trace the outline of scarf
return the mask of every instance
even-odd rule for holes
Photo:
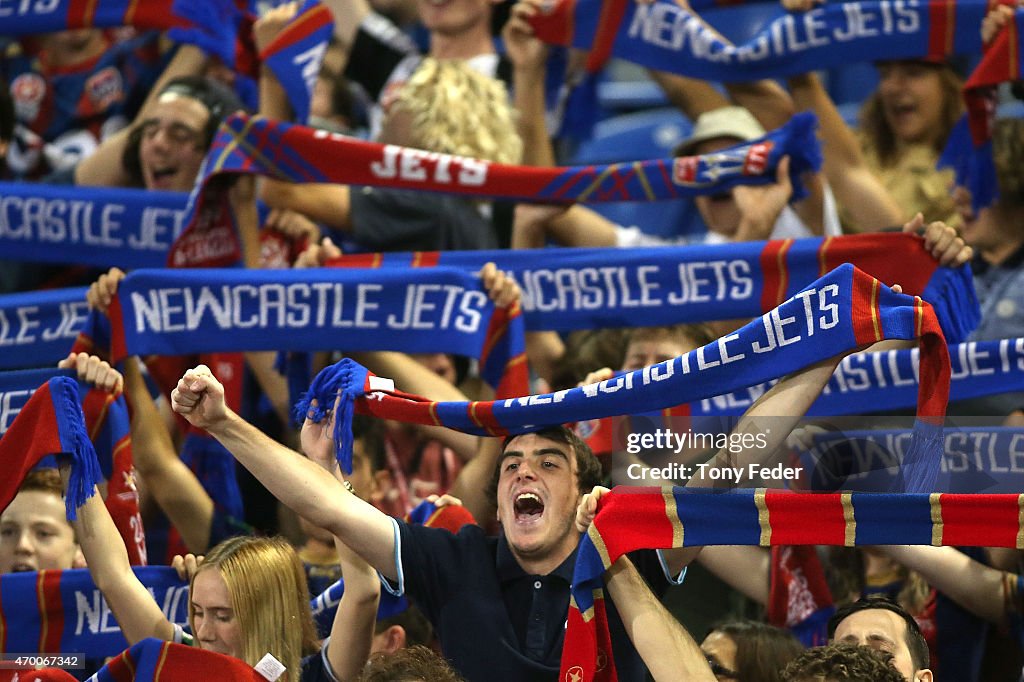
[[[559,0],[530,20],[538,38],[549,43],[589,50],[587,69],[597,71],[613,56],[647,67],[700,79],[725,82],[783,77],[868,60],[899,59],[981,52],[978,28],[989,4],[978,0],[961,0],[955,3],[938,0],[896,6],[875,0],[853,3],[827,4],[802,13],[783,12],[741,45],[733,45],[684,4],[662,1],[642,5],[624,0]]]
[[[140,29],[170,30],[170,38],[175,41],[196,44],[211,54],[218,56],[225,64],[234,65],[237,24],[240,18],[232,0],[59,0],[55,2],[18,3],[4,17],[4,34],[16,36],[81,28],[113,28],[131,26]]]
[[[77,509],[93,494],[95,486],[102,478],[94,447],[90,441],[78,395],[77,383],[66,377],[55,377],[40,386],[22,408],[0,440],[0,462],[4,463],[5,476],[0,479],[0,510],[6,508],[16,495],[19,487],[29,470],[41,459],[49,455],[67,455],[71,461],[71,470],[65,498],[67,518],[71,520],[77,519]]]
[[[834,416],[870,413],[875,414],[912,408],[917,402],[920,381],[918,372],[919,358],[917,349],[908,349],[856,354],[843,359],[832,378],[808,411],[808,416]],[[960,401],[1014,391],[1024,391],[1024,339],[993,340],[949,345],[951,368],[950,401]],[[749,386],[739,391],[724,394],[679,407],[676,414],[690,416],[740,415],[774,382]]]
[[[201,212],[206,203],[207,186],[212,178],[224,173],[265,175],[281,181],[335,183],[442,192],[461,195],[558,203],[610,201],[655,201],[718,193],[741,184],[766,184],[774,182],[775,168],[783,155],[791,157],[790,174],[796,200],[807,194],[799,176],[821,166],[821,151],[815,134],[816,120],[812,113],[795,114],[787,124],[757,140],[706,155],[595,166],[544,168],[508,165],[397,146],[367,142],[333,133],[241,114],[230,116],[219,128],[199,174],[200,179],[190,198],[190,210]]]
[[[86,288],[65,289],[0,295],[0,370],[15,369],[52,365],[67,356],[69,346],[74,340],[88,313],[88,308],[85,298]]]
[[[145,537],[132,475],[133,469],[128,410],[123,394],[116,396],[76,380],[74,371],[54,369],[0,372],[0,438],[8,431],[37,389],[52,379],[62,376],[76,386],[76,402],[81,406],[87,435],[96,453],[100,474],[108,484],[105,505],[126,546],[132,565],[146,565]],[[52,457],[46,456],[35,465],[56,467],[58,462]]]
[[[199,679],[262,682],[279,679],[272,674],[282,667],[278,661],[266,666],[266,658],[254,668],[238,658],[198,648],[148,637],[125,650],[91,677],[88,682],[127,682],[133,680],[149,682],[174,682],[187,679]]]
[[[759,489],[716,491],[679,488],[617,488],[600,499],[597,517],[579,543],[562,663],[562,677],[573,671],[581,681],[616,680],[605,614],[601,576],[622,554],[642,548],[663,548],[717,545],[828,545],[851,546],[901,544],[1024,547],[1024,531],[1019,514],[1024,495],[875,494],[848,493],[805,494]],[[597,668],[598,658],[611,662],[602,669]]]
[[[552,393],[486,402],[439,402],[390,390],[349,358],[323,370],[314,380],[306,397],[295,408],[315,421],[325,417],[324,407],[341,399],[334,432],[340,461],[345,447],[351,448],[350,422],[353,411],[401,421],[444,426],[469,433],[494,436],[525,432],[542,427],[613,415],[656,410],[733,390],[729,388],[781,376],[877,340],[919,338],[923,356],[918,407],[918,438],[913,464],[912,489],[927,489],[934,479],[938,463],[937,448],[950,383],[948,353],[933,309],[917,297],[896,293],[848,264],[835,269],[781,305],[729,335],[684,355],[599,383]],[[318,409],[310,409],[315,398]]]
[[[489,260],[514,277],[522,290],[522,306],[527,330],[567,331],[604,327],[652,326],[758,316],[769,311],[833,268],[848,262],[885,283],[899,283],[907,294],[919,295],[933,306],[948,341],[964,340],[981,318],[969,265],[955,270],[939,267],[919,237],[894,232],[834,237],[723,244],[621,249],[594,248],[396,253],[346,255],[328,262],[327,266],[420,268],[441,265],[477,270]]]
[[[333,18],[331,12],[317,0],[306,0],[301,6],[293,19],[258,57],[274,74],[284,90],[298,122],[305,125],[309,116],[310,101],[328,43],[333,31]]]
[[[992,150],[992,137],[998,96],[997,88],[1000,83],[1019,80],[1022,74],[1021,37],[1024,33],[1024,13],[1018,9],[1012,20],[1008,22],[985,49],[981,60],[964,85],[963,93],[967,111],[953,129],[938,163],[938,167],[950,167],[954,169],[957,185],[971,190],[972,206],[975,213],[993,204],[998,198],[999,190]]]
[[[117,266],[128,269],[143,267],[163,267],[170,245],[182,230],[187,194],[124,189],[88,188],[19,183],[0,183],[0,248],[6,257],[22,261],[89,265],[101,267]]]
[[[105,600],[86,569],[74,569],[62,571],[45,571],[7,574],[0,577],[0,649],[9,652],[37,652],[44,653],[81,652],[91,659],[100,659],[115,655],[126,647],[127,643]],[[188,585],[179,580],[171,567],[135,567],[134,572],[152,594],[169,621],[183,625],[187,623]]]
[[[797,454],[803,470],[800,480],[805,488],[817,491],[854,490],[861,492],[883,492],[889,490],[894,478],[894,472],[905,455],[912,437],[910,432],[902,429],[870,430],[838,428],[834,431],[816,434],[811,448]],[[1024,443],[1024,432],[1017,427],[946,427],[944,432],[941,464],[936,483],[937,491],[964,494],[1007,494],[1024,489],[1024,480],[1016,454]]]
[[[407,352],[449,352],[479,358],[482,376],[502,395],[516,395],[526,390],[525,342],[517,304],[509,309],[495,307],[481,290],[479,279],[460,270],[446,269],[406,273],[395,270],[358,271],[311,269],[307,270],[146,270],[133,272],[123,280],[108,312],[113,324],[112,355],[115,362],[128,355],[179,355],[188,353],[245,350],[397,350]]]
[[[771,551],[770,583],[766,619],[773,626],[789,629],[805,647],[823,646],[828,643],[827,628],[828,621],[835,610],[832,597],[815,547],[805,546],[772,546]]]

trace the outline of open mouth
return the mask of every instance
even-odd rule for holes
[[[539,496],[531,492],[525,492],[519,494],[515,499],[513,506],[516,522],[532,522],[540,519],[544,511],[544,505]]]
[[[19,572],[33,572],[37,570],[34,566],[24,563],[17,563],[12,566],[10,572],[14,573]]]

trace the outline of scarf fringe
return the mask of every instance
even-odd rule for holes
[[[49,385],[63,453],[71,457],[71,468],[65,501],[67,519],[72,520],[77,519],[77,509],[84,504],[94,494],[96,485],[102,478],[97,455],[86,431],[83,412],[79,401],[77,384],[74,380],[64,377],[58,377],[50,380]]]

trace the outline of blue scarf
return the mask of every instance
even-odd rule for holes
[[[16,369],[51,365],[67,356],[70,347],[88,316],[88,308],[85,298],[86,288],[67,289],[0,295],[0,369]]]
[[[32,262],[71,263],[103,267],[116,266],[126,269],[165,266],[169,247],[184,228],[186,194],[132,189],[115,189],[0,182],[0,251],[8,258]]]
[[[317,0],[306,0],[299,9],[295,17],[260,55],[261,60],[271,69],[284,90],[293,109],[296,121],[305,125],[309,116],[310,101],[328,43],[333,31],[333,19],[330,11]]]
[[[808,411],[808,416],[832,416],[880,413],[911,408],[917,404],[919,385],[917,349],[856,354],[845,358],[821,394]],[[1024,391],[1024,338],[956,344],[949,345],[951,368],[950,401],[958,401],[1016,391]],[[692,403],[680,413],[696,416],[740,415],[775,382],[755,384],[742,389]]]
[[[926,489],[934,480],[949,383],[949,356],[933,309],[919,298],[896,293],[850,265],[843,265],[813,283],[798,295],[734,333],[677,358],[625,374],[613,380],[548,394],[487,402],[437,402],[376,387],[365,369],[347,358],[321,372],[314,381],[307,397],[296,409],[306,412],[315,398],[319,406],[332,405],[339,394],[342,406],[336,418],[336,441],[341,459],[342,442],[351,441],[349,417],[353,409],[383,418],[448,427],[470,433],[493,436],[535,430],[541,426],[568,423],[605,416],[655,410],[727,392],[736,388],[787,374],[877,340],[919,338],[924,355],[918,405],[919,417],[915,465],[921,464],[910,487]],[[309,413],[314,420],[325,415],[314,410]]]
[[[919,295],[933,305],[947,339],[952,342],[963,340],[976,327],[981,315],[968,265],[953,270],[939,267],[918,237],[893,232],[839,237],[707,245],[621,249],[589,248],[360,254],[346,255],[327,264],[332,266],[421,268],[442,265],[476,270],[491,260],[503,271],[511,272],[523,291],[522,304],[527,329],[563,331],[601,327],[647,326],[751,317],[765,313],[834,267],[847,262],[888,284],[900,283],[907,294]]]
[[[342,349],[352,351],[377,350],[456,353],[480,359],[481,375],[502,395],[514,395],[526,389],[525,339],[518,307],[497,309],[481,289],[479,279],[460,270],[440,269],[411,273],[390,270],[359,271],[311,269],[307,270],[145,270],[133,272],[122,281],[109,313],[114,325],[112,358],[116,361],[127,355],[179,355],[203,352],[284,350],[309,351]]]
[[[102,658],[115,655],[128,645],[101,593],[86,568],[62,571],[46,571],[8,574],[0,576],[0,649],[7,652],[38,652],[42,653],[81,652],[89,658]],[[176,572],[168,567],[144,567],[134,569],[137,576],[154,594],[155,600],[170,622],[187,625],[188,586],[177,578]]]
[[[895,468],[905,455],[913,438],[910,431],[898,429],[883,430],[837,430],[815,435],[812,447],[798,454],[804,472],[800,479],[804,488],[820,491],[848,490],[864,492],[884,492],[890,490],[895,476]],[[993,494],[1016,493],[1024,489],[1024,467],[1019,453],[1024,452],[1024,430],[1008,427],[947,427],[944,433],[943,456],[935,491],[964,494],[986,493]]]
[[[899,59],[977,53],[981,50],[978,28],[989,4],[980,0],[913,2],[898,4],[871,0],[821,5],[805,13],[788,13],[779,8],[779,15],[741,45],[732,45],[686,6],[664,0],[648,4],[617,0],[560,0],[532,20],[537,36],[546,42],[590,50],[587,67],[596,71],[612,56],[652,68],[701,79],[724,82],[782,77],[867,60]]]

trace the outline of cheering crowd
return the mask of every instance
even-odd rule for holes
[[[729,43],[700,13],[726,24],[756,5],[648,1],[308,0],[304,3],[221,0],[0,3],[0,653],[0,679],[417,680],[647,680],[1017,682],[1024,679],[1024,463],[1024,141],[1021,3],[783,0],[748,42]],[[608,57],[638,63],[691,125],[668,159],[650,161],[623,147],[609,165],[574,163],[601,115],[593,94]],[[851,129],[816,68],[873,61],[879,79]],[[618,224],[605,207],[621,200],[686,208],[686,225]]]

